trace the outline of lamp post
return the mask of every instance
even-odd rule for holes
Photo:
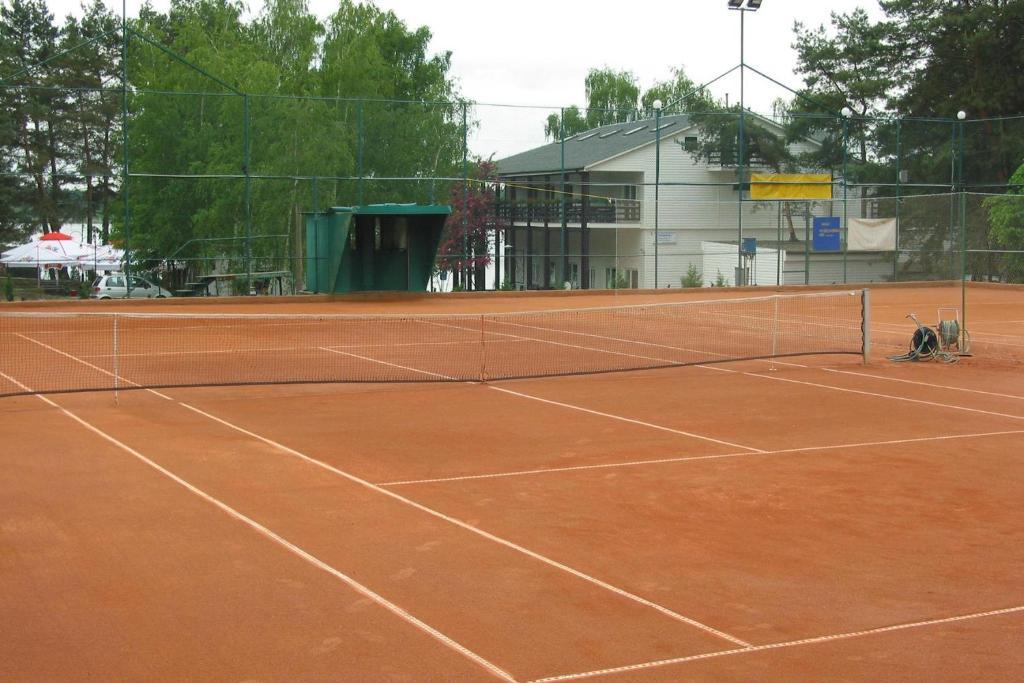
[[[740,111],[738,137],[738,207],[737,272],[736,285],[739,286],[739,278],[743,272],[742,228],[745,151],[745,13],[759,10],[763,0],[727,0],[728,8],[740,12]]]
[[[659,198],[660,176],[660,118],[662,107],[662,100],[656,99],[653,103],[655,118],[656,160],[655,175],[654,234],[654,288],[658,289],[659,243]]]
[[[848,182],[847,178],[848,168],[848,144],[849,122],[854,113],[850,107],[844,106],[841,111],[843,127],[842,135],[843,145],[843,159],[842,163],[843,189],[843,207],[844,211],[843,224],[843,237],[842,241],[843,255],[843,282],[846,283],[848,279],[847,269],[848,239],[849,235],[848,214]]]
[[[964,123],[968,114],[963,110],[959,110],[956,115],[957,121],[957,145],[956,184],[955,188],[959,194],[960,210],[961,272],[961,330],[966,329],[966,271],[967,266],[966,209],[966,195],[964,190],[963,173],[964,141]]]

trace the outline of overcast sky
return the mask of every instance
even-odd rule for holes
[[[634,73],[642,90],[670,77],[672,67],[681,67],[695,83],[707,82],[740,63],[740,13],[728,10],[726,0],[650,0],[646,2],[582,2],[575,0],[516,0],[506,3],[489,3],[478,0],[376,0],[376,5],[393,11],[412,28],[427,25],[433,34],[432,51],[452,51],[452,74],[464,96],[479,103],[533,105],[538,109],[478,107],[474,114],[481,124],[470,145],[475,154],[504,156],[544,143],[543,124],[548,114],[562,106],[584,105],[584,78],[591,67],[609,67]],[[760,11],[746,14],[746,63],[794,89],[801,83],[794,74],[793,25],[796,19],[814,27],[829,23],[831,11],[844,13],[863,6],[875,19],[882,16],[876,0],[765,0]],[[773,99],[789,94],[748,71],[745,100],[748,107],[768,113]],[[711,87],[718,98],[739,99],[740,87],[737,73]],[[70,12],[78,13],[79,0],[47,0],[58,20]],[[310,0],[311,10],[324,18],[338,6],[336,0]],[[139,1],[127,0],[128,15],[137,15]],[[153,0],[156,9],[166,9],[168,0]],[[250,11],[257,14],[262,4],[250,1]],[[121,3],[107,3],[120,13]]]

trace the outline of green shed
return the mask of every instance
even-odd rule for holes
[[[448,205],[376,204],[351,207],[333,207],[321,212],[306,213],[306,290],[324,293],[339,293],[359,291],[426,291],[446,219],[452,212]]]

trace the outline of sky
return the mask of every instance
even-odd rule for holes
[[[726,0],[649,0],[645,2],[605,2],[570,0],[517,0],[505,3],[489,3],[476,0],[375,0],[378,7],[391,10],[411,28],[427,25],[432,33],[431,52],[452,52],[452,74],[463,96],[475,102],[516,107],[478,106],[473,113],[479,123],[469,144],[474,155],[503,157],[544,143],[544,121],[561,107],[585,105],[584,80],[590,69],[608,67],[633,73],[642,90],[672,77],[672,68],[682,68],[695,83],[706,83],[740,63],[740,13],[728,10]],[[794,89],[802,84],[794,73],[793,24],[798,20],[811,27],[830,23],[830,12],[846,13],[863,6],[874,19],[883,17],[876,0],[765,0],[759,11],[745,13],[745,63]],[[772,101],[789,93],[748,71],[744,98],[747,108],[770,113]],[[741,96],[738,72],[711,86],[714,96],[734,102]],[[47,0],[58,20],[69,13],[79,13],[80,0]],[[337,8],[337,0],[309,0],[312,12],[326,18]],[[139,0],[127,0],[128,15],[137,15]],[[151,0],[155,9],[166,9],[168,0]],[[263,3],[249,1],[249,12],[258,13]],[[108,3],[120,13],[121,3]]]

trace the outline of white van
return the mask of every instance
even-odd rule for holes
[[[146,298],[163,298],[172,296],[171,292],[157,286],[141,277],[133,276],[127,277],[122,272],[97,277],[93,283],[89,298],[97,299]],[[129,296],[129,284],[131,289]]]

